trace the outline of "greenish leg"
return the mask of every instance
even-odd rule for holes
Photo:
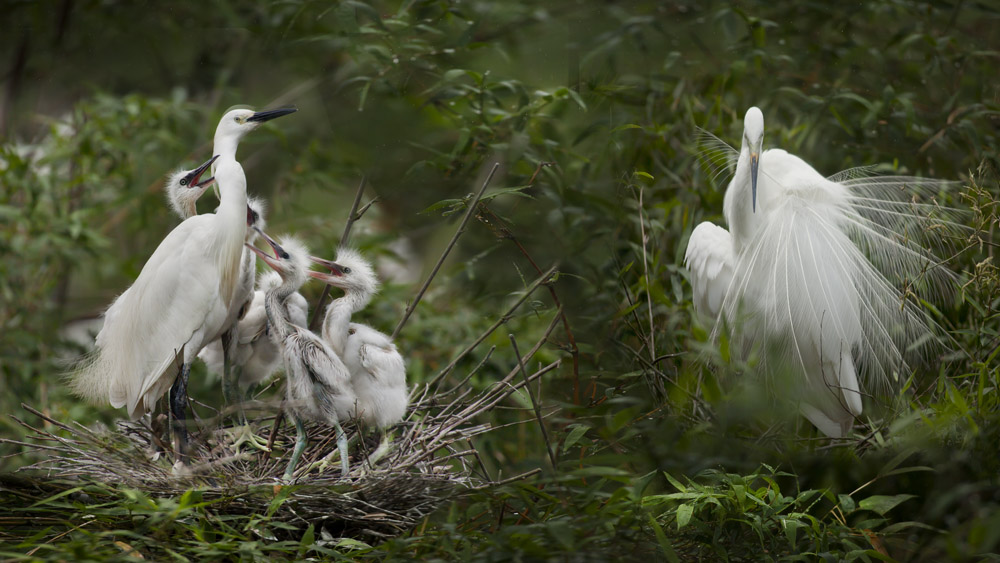
[[[292,415],[296,429],[296,442],[288,465],[283,476],[285,481],[291,481],[292,475],[302,453],[306,447],[308,439],[306,431],[303,422],[298,416]]]
[[[348,442],[345,431],[342,428],[339,422],[333,422],[336,432],[338,449],[340,456],[342,473],[342,477],[346,477],[349,473],[348,446]]]
[[[376,465],[378,461],[384,457],[389,451],[392,445],[392,435],[384,429],[380,429],[381,439],[379,445],[373,453],[368,457],[368,463],[372,468]]]

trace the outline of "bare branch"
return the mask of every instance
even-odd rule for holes
[[[468,206],[468,210],[462,220],[458,228],[439,259],[429,276],[420,289],[414,299],[407,308],[402,319],[398,323],[391,336],[392,340],[396,338],[420,301],[434,278],[440,269],[448,255],[457,242],[458,238],[462,235],[469,220],[477,208],[480,200],[490,183],[495,173],[499,167],[498,161],[494,165],[479,191]]]

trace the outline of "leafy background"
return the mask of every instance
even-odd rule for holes
[[[111,421],[120,414],[81,403],[66,392],[59,375],[76,349],[61,336],[67,323],[95,315],[133,280],[156,244],[175,223],[159,192],[166,172],[205,160],[217,119],[230,105],[296,105],[300,110],[244,140],[240,153],[254,192],[269,199],[269,232],[299,234],[319,253],[332,253],[362,175],[377,202],[359,223],[352,241],[368,253],[393,258],[389,243],[404,235],[415,251],[410,279],[388,284],[365,317],[384,331],[392,328],[449,237],[468,193],[475,191],[494,162],[501,163],[483,221],[476,219],[399,339],[413,385],[426,381],[497,318],[537,275],[526,255],[543,269],[558,262],[561,274],[554,288],[572,331],[556,330],[538,361],[565,360],[541,387],[546,426],[559,459],[553,467],[525,396],[495,414],[494,423],[522,421],[476,442],[493,479],[541,467],[535,478],[456,498],[408,535],[377,544],[307,534],[296,541],[277,541],[269,515],[222,522],[196,493],[160,499],[137,491],[95,486],[87,490],[97,506],[66,497],[36,501],[52,518],[24,524],[15,501],[0,511],[0,550],[9,558],[111,559],[143,554],[149,558],[353,558],[627,560],[644,558],[917,560],[995,556],[1000,538],[997,395],[1000,291],[996,266],[999,10],[989,3],[876,1],[849,7],[824,3],[596,1],[212,2],[133,3],[108,0],[64,0],[52,3],[4,1],[0,34],[3,102],[0,108],[0,324],[0,411],[24,418],[23,401],[61,420]],[[962,187],[940,195],[941,202],[966,209],[977,233],[948,258],[961,283],[945,302],[924,304],[951,336],[950,346],[914,370],[892,396],[872,397],[851,441],[832,445],[767,391],[759,376],[707,340],[708,327],[693,315],[682,257],[691,228],[700,220],[720,221],[725,182],[697,159],[697,126],[737,144],[743,112],[752,104],[763,108],[767,144],[801,155],[824,175],[857,165],[883,164],[882,171],[962,180]],[[506,333],[527,344],[540,336],[559,305],[541,291],[454,372],[455,382],[497,347],[468,384],[477,388],[503,377],[514,358]],[[10,472],[35,458],[5,444],[0,469]],[[217,405],[217,385],[203,376],[191,393]],[[20,438],[24,429],[5,416],[0,433]]]

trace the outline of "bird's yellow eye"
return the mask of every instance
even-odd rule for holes
[[[242,123],[242,120],[240,116],[237,116],[233,119],[238,123]]]

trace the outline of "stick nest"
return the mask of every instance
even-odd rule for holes
[[[411,405],[410,416],[392,432],[396,435],[386,453],[373,462],[370,456],[379,443],[379,435],[348,424],[344,426],[350,441],[350,474],[342,478],[334,429],[320,424],[307,424],[309,441],[290,483],[281,479],[295,440],[294,424],[275,425],[275,415],[249,424],[254,432],[264,437],[273,432],[271,453],[245,447],[239,452],[233,447],[232,428],[220,426],[221,417],[201,420],[191,428],[191,460],[185,465],[174,464],[172,452],[163,451],[162,442],[146,420],[117,422],[113,429],[61,423],[29,406],[21,405],[46,423],[43,429],[14,418],[33,433],[34,443],[5,440],[31,449],[43,459],[21,469],[45,480],[33,480],[31,485],[53,493],[90,481],[136,489],[157,496],[178,496],[194,488],[222,515],[245,515],[266,513],[280,494],[285,497],[272,517],[303,533],[311,523],[320,532],[337,537],[387,538],[406,532],[446,501],[468,491],[493,486],[470,439],[493,429],[490,424],[472,424],[471,420],[487,412],[520,387],[505,379],[468,401],[461,401],[468,393],[446,402],[447,394],[428,397],[426,392]],[[555,367],[555,363],[533,374],[532,380]],[[315,463],[326,458],[328,463],[324,470]]]

